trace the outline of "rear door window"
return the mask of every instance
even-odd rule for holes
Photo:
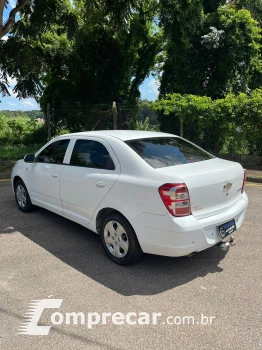
[[[126,142],[133,150],[151,166],[154,168],[159,168],[184,164],[198,162],[215,158],[211,154],[193,145],[185,140],[179,138],[165,137],[158,137],[154,138],[150,138],[131,140]]]
[[[78,139],[75,143],[73,151],[71,156],[70,165],[82,167],[94,168],[110,170],[115,170],[115,166],[110,156],[108,151],[105,146],[101,143],[97,141],[89,140]]]

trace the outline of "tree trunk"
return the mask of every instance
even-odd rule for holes
[[[19,0],[15,8],[13,8],[10,12],[8,20],[7,19],[6,23],[3,23],[3,16],[4,6],[5,0],[0,0],[0,39],[6,35],[11,29],[15,22],[15,18],[16,14],[28,4],[30,0]]]

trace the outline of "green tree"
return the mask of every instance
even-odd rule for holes
[[[37,99],[41,96],[41,106],[44,111],[47,103],[51,102],[57,117],[56,123],[64,119],[63,127],[69,127],[79,128],[80,122],[93,104],[110,103],[117,99],[130,103],[136,103],[140,95],[139,86],[147,76],[154,65],[156,54],[161,50],[162,40],[162,32],[158,30],[155,18],[158,10],[158,0],[136,1],[85,1],[75,0],[73,7],[69,1],[60,0],[60,11],[55,11],[49,24],[43,29],[41,22],[37,23],[37,15],[34,10],[30,16],[25,12],[21,14],[21,20],[16,23],[12,30],[12,36],[6,41],[0,43],[0,69],[10,76],[16,78],[18,82],[14,89],[19,98],[32,97]]]
[[[161,131],[179,134],[179,122],[184,124],[184,137],[203,147],[211,152],[218,153],[232,153],[230,154],[242,153],[262,155],[262,92],[259,88],[248,94],[242,93],[238,95],[228,94],[224,98],[213,100],[209,97],[203,96],[173,94],[169,94],[165,97],[152,103],[151,106],[154,110],[162,111],[161,117],[159,118]]]
[[[72,7],[69,0],[18,0],[15,8],[10,11],[7,21],[3,24],[3,9],[7,8],[8,0],[0,0],[0,38],[9,32],[8,40],[0,40],[0,91],[4,97],[9,95],[8,86],[8,75],[17,79],[18,83],[13,91],[18,92],[18,98],[33,97],[37,97],[41,92],[41,83],[40,74],[45,72],[45,67],[44,60],[40,60],[43,56],[43,47],[41,46],[41,37],[47,33],[54,30],[54,26],[73,26],[73,18],[70,11]],[[20,16],[16,22],[16,14],[19,12]]]
[[[231,0],[230,3],[236,7],[238,9],[245,9],[249,11],[254,19],[259,22],[261,28],[262,22],[262,2],[259,0]]]
[[[249,88],[254,89],[261,85],[260,73],[261,69],[261,31],[258,23],[248,10],[229,3],[225,5],[217,1],[207,2],[186,0],[182,2],[175,0],[161,0],[161,22],[164,27],[167,40],[166,49],[166,60],[163,66],[163,73],[160,79],[161,83],[160,92],[163,97],[167,93],[175,93],[205,95],[215,98],[220,98],[231,92],[235,93],[246,92]]]
[[[157,113],[151,106],[151,102],[148,100],[140,100],[138,104],[139,109],[138,111],[137,120],[143,122],[148,118],[149,120],[150,125],[158,125]]]
[[[160,95],[163,96],[168,93],[177,93],[186,94],[184,93],[198,94],[201,87],[201,83],[202,73],[199,69],[199,57],[198,52],[200,48],[200,34],[204,20],[204,16],[202,0],[198,0],[194,1],[186,0],[181,1],[177,0],[160,0],[160,23],[163,28],[166,41],[166,48],[165,61],[163,65],[160,80]]]

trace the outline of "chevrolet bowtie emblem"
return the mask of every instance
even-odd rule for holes
[[[232,183],[226,183],[228,184],[224,185],[224,190],[230,190],[232,186]]]

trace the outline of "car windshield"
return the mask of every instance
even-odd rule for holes
[[[192,144],[183,139],[176,137],[155,137],[153,138],[139,139],[126,141],[126,143],[153,168],[159,168],[172,166],[190,163],[198,162],[208,160],[214,158],[212,155]]]

